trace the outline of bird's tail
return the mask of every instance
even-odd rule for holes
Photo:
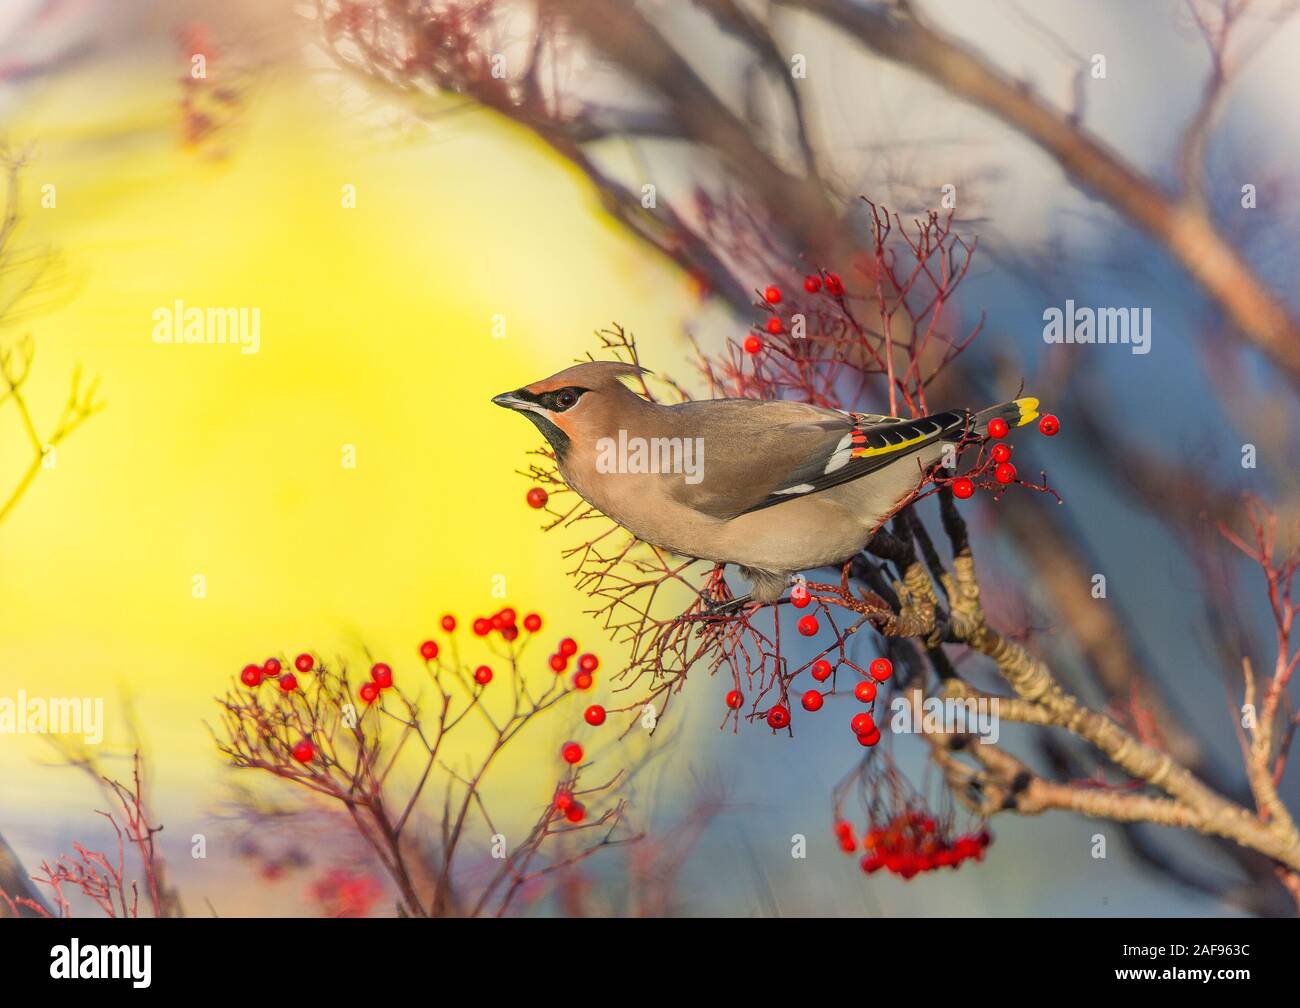
[[[1039,399],[1031,397],[1026,397],[977,411],[972,420],[971,433],[981,436],[987,435],[989,422],[996,418],[1003,418],[1010,428],[1026,425],[1038,418]]]

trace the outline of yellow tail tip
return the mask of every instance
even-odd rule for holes
[[[1039,399],[1032,397],[1027,397],[1015,400],[1015,404],[1019,407],[1020,412],[1020,416],[1016,426],[1023,426],[1037,419],[1039,415],[1037,411],[1039,404]]]

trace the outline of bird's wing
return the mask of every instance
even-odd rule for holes
[[[938,439],[958,436],[971,416],[966,410],[953,410],[913,420],[870,414],[851,414],[798,404],[735,400],[694,403],[699,411],[683,425],[704,435],[703,479],[695,485],[674,482],[673,496],[694,509],[718,517],[731,518],[833,487],[872,473]]]

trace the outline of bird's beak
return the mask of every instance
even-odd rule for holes
[[[510,409],[522,409],[531,408],[533,405],[520,398],[513,392],[506,392],[493,397],[492,402],[499,406]]]

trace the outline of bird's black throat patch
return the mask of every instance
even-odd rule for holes
[[[572,445],[568,436],[545,416],[530,410],[520,410],[519,412],[534,424],[545,437],[555,452],[558,461],[563,461]]]

